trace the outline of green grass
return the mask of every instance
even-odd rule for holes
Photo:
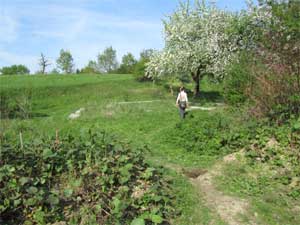
[[[17,139],[20,132],[22,132],[24,141],[29,140],[33,137],[54,136],[57,130],[60,135],[78,135],[92,128],[96,130],[104,130],[113,133],[137,146],[148,146],[150,152],[146,156],[149,163],[158,166],[170,164],[186,167],[209,168],[223,153],[215,155],[209,155],[195,151],[189,151],[183,146],[178,146],[176,139],[183,128],[188,132],[189,127],[203,136],[207,128],[203,127],[193,128],[197,122],[211,124],[210,129],[215,132],[216,121],[209,119],[216,117],[232,131],[241,134],[241,140],[247,140],[247,135],[255,130],[256,121],[246,121],[242,116],[243,112],[232,112],[221,107],[216,112],[196,111],[189,114],[186,122],[180,120],[175,104],[176,96],[172,96],[168,89],[150,82],[142,83],[138,82],[130,75],[52,75],[50,76],[0,76],[0,93],[9,93],[10,98],[21,102],[30,95],[30,99],[32,115],[29,119],[14,118],[1,120],[0,132],[5,135],[11,135]],[[220,189],[229,194],[249,199],[252,205],[248,215],[258,213],[259,224],[297,224],[300,220],[291,208],[295,203],[291,200],[280,201],[281,196],[276,193],[276,184],[265,185],[263,177],[258,181],[252,179],[247,166],[233,164],[224,171],[224,175],[218,180]],[[181,214],[174,220],[173,224],[191,225],[195,224],[224,224],[213,210],[206,207],[202,197],[197,194],[187,180],[173,171],[167,171],[168,175],[174,180],[173,188],[177,197],[177,208],[181,210]],[[210,106],[222,101],[221,91],[222,86],[203,80],[202,85],[202,98],[196,99],[189,98],[195,104]],[[75,120],[70,120],[68,116],[80,108],[86,108],[81,117]],[[129,104],[119,104],[125,102],[144,101],[157,100],[151,103]],[[227,131],[220,128],[219,134],[221,139]],[[239,139],[231,141],[238,145]],[[252,174],[262,169],[256,168]],[[180,126],[183,122],[187,126]],[[245,221],[249,219],[246,214]],[[236,149],[228,149],[229,152]],[[191,85],[186,86],[191,89]],[[216,140],[218,142],[219,135]]]
[[[178,147],[173,143],[172,139],[167,140],[163,137],[178,124],[182,122],[179,117],[175,104],[176,96],[171,96],[167,90],[152,83],[140,83],[134,80],[131,75],[68,75],[58,76],[22,76],[0,77],[1,91],[9,93],[11,98],[19,99],[31,93],[32,118],[26,119],[14,118],[1,120],[1,132],[18,137],[19,131],[23,133],[24,143],[32,137],[54,136],[57,130],[60,135],[71,134],[75,136],[91,128],[98,130],[104,130],[116,134],[123,139],[130,141],[133,145],[142,146],[147,145],[151,151],[146,157],[151,164],[163,165],[168,162],[190,167],[206,167],[214,163],[214,157],[207,157],[191,152],[187,154],[184,148]],[[214,213],[208,209],[200,199],[186,179],[173,173],[174,187],[178,195],[178,203],[177,207],[181,209],[182,215],[177,218],[174,224],[208,224],[212,221],[220,221]],[[80,108],[86,108],[81,117],[75,120],[69,120],[68,116]],[[159,100],[152,103],[128,104],[120,104],[120,102],[145,101],[150,100]],[[192,112],[201,114],[203,112]]]
[[[16,76],[0,76],[0,89],[7,88],[26,88],[24,87],[31,88],[58,87],[62,87],[64,88],[72,86],[81,85],[85,85],[97,83],[101,82],[114,81],[130,80],[132,79],[130,75],[115,75],[112,74],[108,75],[38,75],[30,76],[32,75]]]
[[[239,159],[239,162],[235,162],[227,165],[224,169],[224,173],[216,179],[219,189],[229,195],[237,196],[246,199],[251,203],[251,207],[248,212],[248,215],[244,215],[244,221],[248,221],[252,217],[256,217],[258,224],[279,225],[283,224],[290,225],[300,224],[300,214],[296,211],[297,206],[299,211],[299,202],[295,199],[286,196],[284,192],[288,188],[271,179],[275,172],[271,170],[264,165],[249,166],[243,159]]]
[[[78,133],[92,127],[107,130],[117,134],[128,140],[140,145],[148,145],[155,154],[161,154],[170,161],[176,162],[188,166],[195,166],[203,161],[199,155],[191,153],[187,155],[184,149],[178,148],[171,141],[161,140],[170,129],[174,129],[175,125],[181,122],[175,104],[175,97],[170,95],[167,91],[151,83],[141,83],[137,82],[129,75],[116,75],[102,76],[76,75],[64,76],[58,75],[56,76],[39,76],[35,77],[31,76],[2,77],[1,84],[9,92],[18,97],[26,94],[25,88],[31,89],[32,95],[32,108],[33,114],[38,116],[26,120],[18,119],[2,120],[2,127],[3,131],[13,133],[16,135],[22,130],[25,135],[54,135],[57,129],[61,133]],[[80,118],[76,120],[69,120],[68,116],[80,108],[85,108],[85,110]],[[135,104],[118,104],[121,102],[142,101],[146,100],[159,100],[159,102]]]

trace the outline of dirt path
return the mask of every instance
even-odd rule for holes
[[[209,107],[195,106],[191,106],[187,108],[187,111],[192,111],[196,110],[209,111],[215,110],[219,107],[224,105],[221,103],[217,103],[215,107]],[[139,104],[151,103],[160,102],[165,101],[163,100],[149,100],[147,101],[132,101],[118,102],[115,104],[122,105]]]
[[[164,100],[151,100],[147,101],[129,101],[121,102],[117,102],[117,104],[122,105],[132,104],[136,104],[151,103],[157,102],[161,102]]]
[[[195,106],[191,106],[186,110],[189,111],[199,110],[206,111],[210,111],[215,110],[218,108],[216,107],[205,107]]]
[[[211,208],[218,213],[218,214],[223,221],[230,225],[240,225],[245,224],[241,221],[240,216],[247,214],[247,210],[249,207],[249,203],[245,200],[235,197],[229,196],[218,190],[213,182],[214,178],[222,173],[222,168],[225,164],[236,160],[236,154],[232,154],[227,156],[221,161],[217,163],[210,169],[208,171],[204,170],[199,170],[195,169],[189,170],[184,169],[177,166],[170,166],[174,169],[179,173],[183,174],[188,177],[190,181],[198,192],[202,195],[208,207]],[[251,221],[246,224],[254,225],[257,223]]]

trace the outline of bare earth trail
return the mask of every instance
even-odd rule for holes
[[[229,225],[244,225],[245,223],[241,221],[241,216],[247,214],[248,209],[250,205],[246,200],[235,197],[229,196],[217,189],[213,181],[215,177],[222,174],[222,169],[225,164],[236,160],[236,153],[224,157],[222,161],[217,162],[213,167],[208,170],[199,170],[195,169],[189,170],[182,168],[176,165],[171,165],[167,166],[167,167],[176,171],[176,172],[186,176],[192,184],[197,192],[201,194],[205,201],[207,206],[215,211],[220,217],[223,221]],[[245,224],[256,225],[255,221],[249,221]],[[211,224],[214,225],[213,221]]]
[[[132,101],[118,102],[114,104],[119,105],[123,105],[140,104],[146,104],[159,102],[163,102],[165,100],[146,100],[144,101]],[[191,106],[186,110],[189,111],[199,110],[206,111],[210,111],[215,110],[218,108],[216,107],[207,107],[195,106]],[[81,115],[84,110],[85,112],[85,108],[81,108],[76,111],[77,112],[71,113],[68,117],[68,119],[73,120],[78,119]],[[219,104],[221,104],[220,102]]]
[[[118,102],[117,104],[121,105],[138,104],[148,103],[163,102],[163,100],[149,100],[147,101],[134,101]],[[210,111],[215,110],[218,108],[216,107],[210,107],[194,106],[190,106],[187,110],[188,111],[199,110],[206,111]],[[221,103],[216,103],[216,105],[219,107],[224,105]]]

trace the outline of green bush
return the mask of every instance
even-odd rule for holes
[[[94,133],[90,131],[78,137],[68,136],[59,138],[23,140],[23,144],[13,141],[17,138],[2,137],[1,144],[0,179],[0,203],[1,223],[8,224],[45,224],[59,222],[70,224],[129,224],[134,220],[139,220],[149,224],[159,224],[163,221],[167,224],[174,211],[172,205],[172,197],[169,187],[169,181],[163,178],[161,170],[149,166],[145,161],[144,157],[145,149],[135,149],[104,132]]]
[[[250,53],[244,53],[240,54],[239,61],[229,66],[227,69],[228,76],[225,78],[224,83],[224,97],[226,102],[232,105],[237,105],[243,103],[247,100],[247,95],[246,91],[249,86],[252,82],[251,74],[249,70],[249,60],[248,58]]]
[[[5,90],[0,92],[0,118],[15,118],[28,119],[30,116],[32,112],[32,90],[30,89],[26,89],[21,91],[19,90],[13,90],[19,92],[18,94],[15,94],[9,91],[5,91]]]
[[[273,171],[277,171],[273,175],[268,177],[268,182],[279,184],[284,186],[284,194],[296,198],[300,198],[300,162],[299,160],[300,154],[298,150],[300,149],[299,134],[297,130],[291,128],[293,125],[297,127],[297,122],[293,122],[280,126],[267,126],[263,124],[259,125],[256,129],[256,134],[254,138],[252,138],[246,150],[246,158],[248,159],[248,163],[254,167],[257,165],[266,165]]]
[[[143,58],[139,60],[136,64],[134,68],[134,74],[135,78],[139,81],[148,81],[152,80],[151,78],[147,77],[146,72],[146,64],[148,61],[149,60],[143,59]]]
[[[189,118],[182,123],[177,124],[176,127],[168,132],[167,138],[172,140],[172,141],[176,146],[180,146],[188,151],[196,152],[202,155],[213,156],[222,156],[240,149],[247,143],[249,132],[248,134],[248,130],[243,127],[239,126],[234,126],[233,120],[226,116],[221,113],[214,113],[213,115],[203,114],[190,114]]]
[[[0,73],[4,75],[20,75],[29,74],[30,72],[30,71],[26,66],[22,65],[13,65],[9,67],[2,67],[4,68],[0,69]]]

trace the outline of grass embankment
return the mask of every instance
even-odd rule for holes
[[[1,96],[7,96],[5,99],[10,119],[1,119],[1,133],[11,136],[18,140],[20,131],[22,132],[24,141],[35,138],[55,136],[57,130],[59,137],[69,135],[76,136],[87,133],[88,129],[101,130],[116,134],[123,140],[129,141],[133,147],[147,146],[151,151],[144,155],[151,166],[156,167],[170,165],[175,165],[186,168],[208,168],[224,155],[253,145],[253,140],[261,141],[261,137],[266,142],[275,135],[267,129],[263,129],[269,125],[263,125],[261,129],[257,129],[258,122],[245,116],[242,111],[232,110],[220,107],[213,111],[191,111],[183,124],[180,120],[177,110],[174,105],[176,97],[170,95],[168,90],[150,83],[138,83],[129,75],[113,75],[105,76],[73,75],[71,76],[30,76],[0,77]],[[275,177],[261,181],[259,165],[253,162],[252,158],[263,158],[255,155],[249,150],[247,156],[249,160],[240,160],[240,164],[232,164],[216,182],[220,184],[219,188],[228,194],[240,196],[251,201],[253,208],[249,210],[249,217],[254,215],[259,224],[297,224],[299,219],[295,210],[297,195],[297,185],[289,192],[280,190],[284,189],[287,184],[277,187]],[[187,179],[168,169],[163,175],[172,178],[172,192],[176,194],[175,208],[181,211],[181,215],[174,219],[173,224],[224,224],[214,210],[207,207],[202,197],[197,194]],[[222,99],[219,85],[210,85],[205,80],[202,86],[202,98],[194,103],[204,105],[212,105]],[[277,141],[288,146],[290,142],[287,138],[290,134],[286,133],[289,129],[288,125],[283,128],[273,128],[279,132]],[[86,108],[77,120],[70,120],[68,116],[80,108]],[[263,201],[268,196],[269,188],[273,188],[274,200],[280,198],[285,201],[269,200]],[[137,101],[154,101],[143,103],[133,103]],[[294,176],[296,172],[292,172],[288,177]],[[278,219],[271,219],[275,213]],[[259,153],[260,145],[254,153]],[[248,220],[246,215],[243,220]]]

